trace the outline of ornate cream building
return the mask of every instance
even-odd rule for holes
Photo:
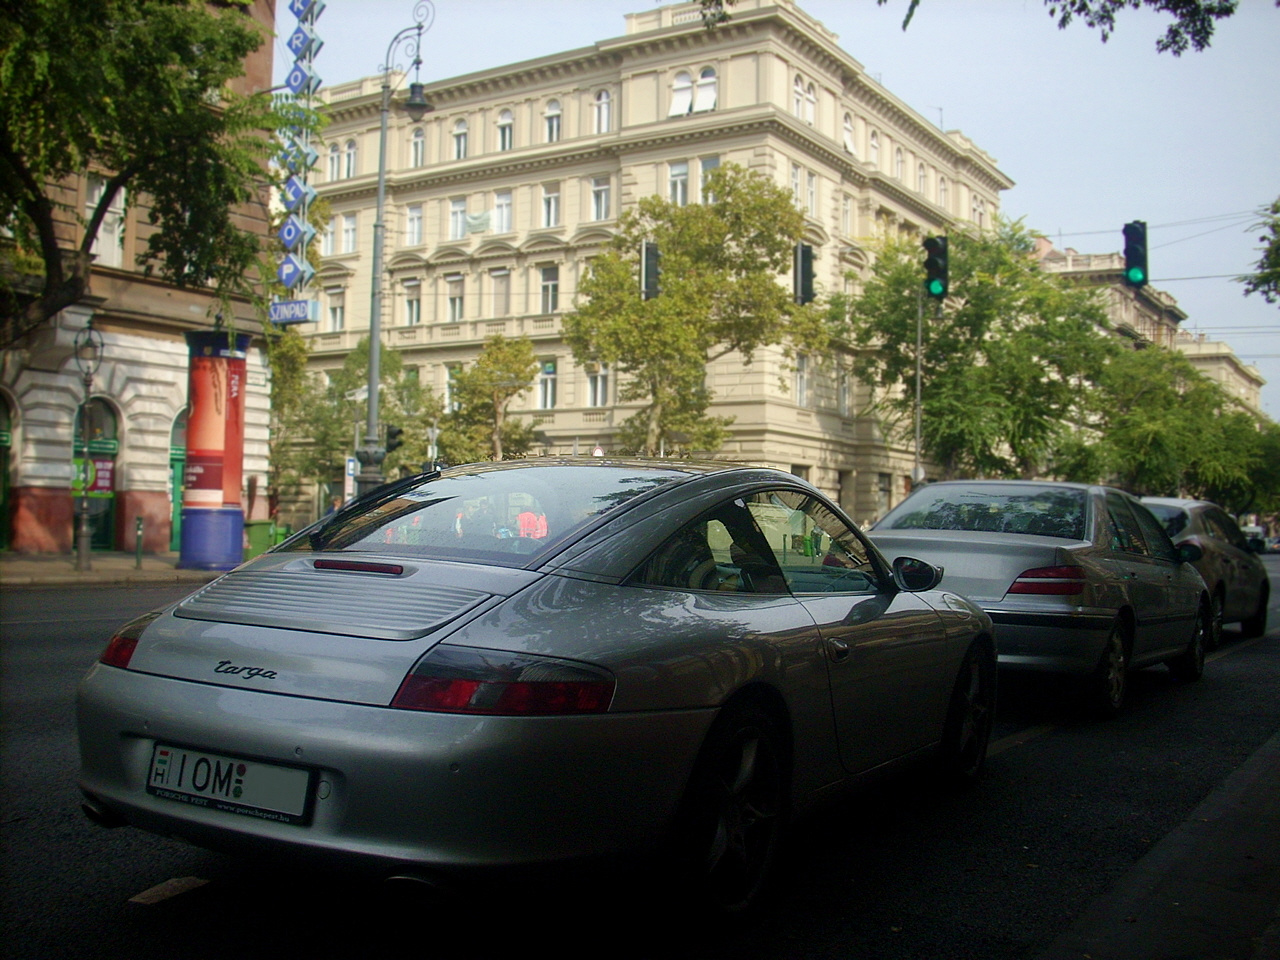
[[[635,410],[615,403],[617,382],[608,369],[578,366],[560,336],[561,315],[572,309],[587,262],[609,240],[620,212],[652,193],[696,203],[708,170],[732,161],[791,189],[807,216],[806,241],[814,246],[819,290],[838,291],[867,266],[866,241],[888,231],[924,237],[957,221],[990,222],[1011,183],[991,157],[957,131],[943,132],[873,80],[827,29],[790,0],[738,0],[728,24],[706,31],[695,2],[628,14],[625,35],[587,47],[426,85],[434,111],[417,124],[394,111],[387,149],[386,251],[381,315],[384,339],[437,395],[448,396],[450,370],[473,360],[487,335],[530,336],[542,363],[538,383],[512,410],[533,419],[551,453],[613,452],[616,427]],[[871,520],[900,499],[909,485],[913,451],[886,440],[874,419],[863,414],[869,398],[838,357],[801,357],[792,365],[777,351],[765,351],[750,366],[731,356],[709,367],[715,415],[734,417],[731,440],[716,455],[768,463],[805,476],[841,501],[857,520]],[[317,280],[322,318],[300,329],[310,336],[317,369],[333,369],[368,331],[379,142],[380,76],[325,90],[331,120],[315,183],[333,210]]]

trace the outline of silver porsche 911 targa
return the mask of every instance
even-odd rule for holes
[[[225,851],[313,855],[391,876],[662,850],[705,904],[729,913],[750,906],[764,886],[788,817],[826,793],[911,759],[938,760],[953,780],[973,779],[983,766],[993,715],[996,672],[991,620],[961,596],[935,590],[941,573],[925,562],[901,558],[891,567],[835,506],[801,479],[770,469],[709,464],[545,459],[459,467],[394,483],[350,504],[176,604],[119,629],[77,691],[84,810],[99,823],[131,825]]]

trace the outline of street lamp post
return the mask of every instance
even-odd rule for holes
[[[84,400],[76,423],[73,428],[73,436],[78,431],[81,442],[81,488],[77,506],[76,551],[76,570],[82,572],[91,570],[90,549],[91,537],[89,519],[89,405],[91,400],[93,379],[102,362],[104,343],[101,333],[93,328],[91,318],[84,328],[76,334],[74,342],[74,360],[81,374],[84,386]]]
[[[434,108],[426,101],[422,83],[417,81],[422,33],[429,28],[434,16],[432,0],[419,0],[414,7],[414,25],[401,30],[391,40],[383,66],[376,214],[374,226],[370,318],[366,434],[357,456],[362,468],[357,480],[357,493],[365,494],[383,483],[382,464],[386,455],[385,445],[379,435],[379,412],[382,270],[385,236],[384,212],[386,188],[386,147],[392,91],[391,78],[395,53],[401,43],[405,43],[405,53],[412,56],[415,75],[404,109],[414,123]]]

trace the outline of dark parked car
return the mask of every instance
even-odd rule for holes
[[[1244,638],[1260,636],[1265,632],[1270,589],[1269,577],[1254,545],[1248,541],[1236,523],[1222,508],[1211,502],[1197,500],[1147,497],[1142,501],[1160,520],[1175,543],[1191,542],[1199,546],[1204,554],[1195,564],[1210,591],[1214,622],[1210,646],[1220,643],[1223,624],[1239,622]]]
[[[1165,662],[1180,679],[1200,678],[1212,610],[1204,582],[1190,562],[1201,555],[1193,544],[1175,547],[1158,521],[1136,498],[1112,488],[1079,484],[1023,481],[956,481],[932,484],[917,490],[868,531],[872,540],[889,558],[904,555],[922,558],[944,569],[943,585],[972,599],[993,618],[1000,666],[1013,669],[1060,672],[1085,678],[1087,699],[1105,716],[1118,712],[1125,699],[1127,670]]]
[[[128,824],[225,850],[300,854],[388,874],[440,879],[451,870],[538,863],[633,851],[668,850],[699,901],[728,913],[749,907],[769,875],[789,813],[834,790],[915,760],[938,761],[954,781],[973,779],[982,768],[993,717],[996,668],[990,619],[968,600],[935,588],[939,571],[916,559],[888,564],[829,500],[795,477],[773,470],[675,463],[547,460],[472,465],[409,479],[362,498],[185,599],[120,630],[78,689],[78,723],[85,811],[100,824]]]

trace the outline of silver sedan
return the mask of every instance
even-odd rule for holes
[[[393,875],[435,877],[466,868],[539,863],[630,852],[670,851],[690,889],[717,911],[746,910],[763,890],[788,817],[829,792],[912,760],[933,759],[956,781],[973,779],[983,767],[993,714],[995,666],[991,621],[957,594],[937,591],[938,570],[916,559],[888,564],[835,506],[802,480],[773,470],[664,462],[536,460],[455,468],[390,485],[348,506],[181,602],[120,629],[77,691],[85,812],[104,825],[126,824],[231,851],[292,853]]]
[[[1129,669],[1165,662],[1180,679],[1200,678],[1213,617],[1206,586],[1193,565],[1202,553],[1194,544],[1175,547],[1156,518],[1133,496],[1112,488],[1071,483],[967,480],[936,483],[917,490],[872,527],[868,535],[887,556],[910,554],[944,568],[943,585],[972,599],[991,616],[996,626],[999,665],[1011,669],[1060,672],[1085,678],[1088,702],[1102,715],[1115,715],[1124,703]]]

